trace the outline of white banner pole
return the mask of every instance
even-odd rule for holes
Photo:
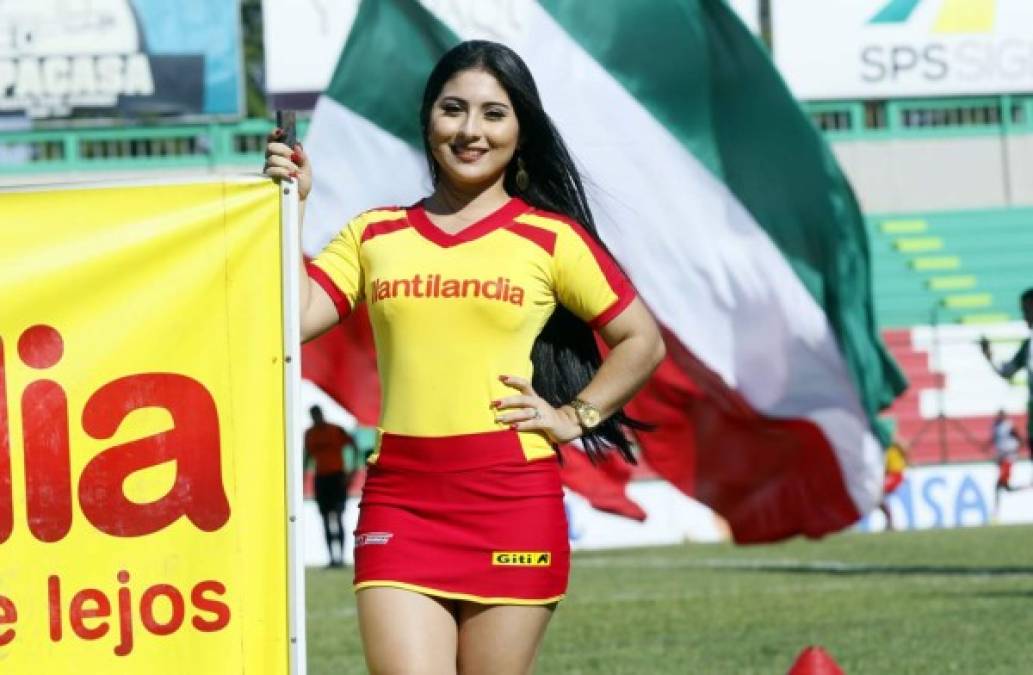
[[[285,444],[288,553],[289,641],[290,671],[292,675],[306,675],[305,570],[303,556],[303,460],[298,442],[299,435],[297,414],[300,401],[301,364],[300,359],[299,262],[301,256],[299,234],[299,204],[297,187],[294,182],[284,181],[279,184],[281,192],[281,218],[284,358]]]

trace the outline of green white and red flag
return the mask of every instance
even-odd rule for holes
[[[790,94],[760,43],[721,0],[528,0],[511,2],[363,0],[330,84],[318,103],[306,142],[318,178],[307,215],[305,249],[312,255],[353,215],[373,206],[411,204],[430,192],[417,115],[424,81],[438,58],[460,40],[476,38],[501,41],[519,52],[533,71],[545,104],[583,172],[601,235],[665,330],[669,356],[649,385],[629,406],[634,416],[659,423],[659,430],[638,436],[645,459],[658,474],[727,518],[737,542],[771,541],[799,534],[816,537],[850,525],[874,507],[881,497],[883,459],[874,416],[902,391],[906,383],[880,341],[872,307],[869,251],[860,207],[826,143]],[[308,348],[306,373],[367,423],[374,423],[375,365],[363,327],[346,327],[360,342],[329,339]]]

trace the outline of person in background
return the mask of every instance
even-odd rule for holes
[[[1022,444],[1022,440],[1012,421],[1006,415],[1002,409],[995,418],[991,428],[991,439],[988,445],[994,449],[999,471],[995,491],[994,520],[999,517],[1000,512],[1001,492],[1006,491],[1012,491],[1016,489],[1010,483],[1012,465],[1017,457]]]
[[[1018,350],[1009,361],[1002,364],[996,364],[993,359],[990,342],[986,337],[982,335],[980,342],[982,353],[997,373],[1004,378],[1009,380],[1024,367],[1027,371],[1027,382],[1030,394],[1027,400],[1027,443],[1032,461],[1033,459],[1033,351],[1030,337],[1026,337]],[[1025,290],[1020,297],[1020,304],[1023,317],[1033,336],[1033,287]]]
[[[315,497],[322,519],[331,567],[344,567],[344,532],[342,519],[345,505],[348,475],[344,461],[344,450],[353,443],[352,438],[341,427],[326,422],[320,406],[313,406],[310,411],[313,424],[305,433],[304,443],[305,453],[315,463]],[[336,540],[338,544],[336,556],[333,544]]]

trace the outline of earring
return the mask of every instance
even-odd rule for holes
[[[517,171],[515,177],[515,181],[517,188],[521,191],[526,191],[529,186],[530,179],[525,167],[522,157],[517,157]]]

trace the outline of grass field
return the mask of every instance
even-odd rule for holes
[[[801,648],[814,643],[827,648],[848,674],[1033,674],[1033,527],[992,527],[988,528],[876,534],[843,534],[818,542],[797,541],[762,547],[699,545],[576,554],[568,599],[561,603],[548,631],[537,673],[748,674],[784,674]],[[313,570],[308,573],[309,672],[316,675],[364,672],[349,570]]]

